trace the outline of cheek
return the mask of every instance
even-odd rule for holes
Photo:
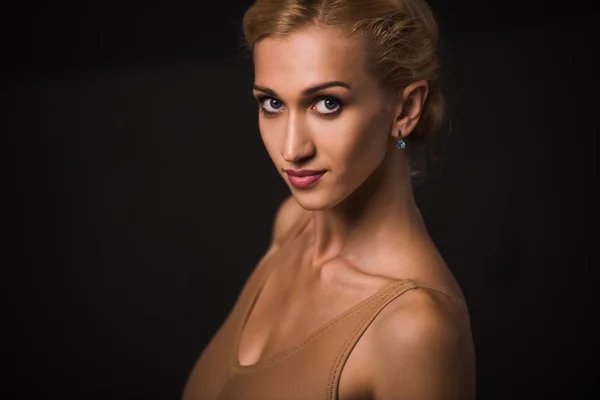
[[[385,129],[382,124],[372,120],[370,123],[354,126],[354,129],[348,129],[338,136],[334,143],[329,143],[329,148],[334,149],[337,155],[335,159],[337,170],[343,175],[343,179],[351,181],[356,180],[364,180],[382,162],[386,152],[387,144],[387,134]]]

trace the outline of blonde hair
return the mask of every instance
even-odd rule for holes
[[[429,85],[429,92],[421,113],[419,122],[412,133],[405,140],[409,145],[406,149],[411,157],[410,151],[418,151],[420,146],[414,146],[426,142],[435,131],[439,130],[444,120],[445,104],[439,81],[438,36],[438,27],[431,10],[425,0],[257,0],[246,12],[243,19],[243,33],[248,50],[252,51],[257,42],[267,37],[287,35],[301,28],[314,25],[345,29],[351,34],[359,34],[367,40],[372,71],[384,93],[392,98],[398,98],[407,85],[418,80],[426,80]]]

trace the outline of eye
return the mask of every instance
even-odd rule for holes
[[[341,102],[335,98],[331,97],[327,97],[321,99],[316,102],[314,107],[316,108],[317,113],[322,114],[334,114],[340,111],[341,107]]]
[[[270,113],[275,113],[282,108],[283,105],[281,101],[277,99],[269,97],[265,97],[265,98],[260,99],[260,103],[261,107],[265,112]]]

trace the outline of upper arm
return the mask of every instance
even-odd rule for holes
[[[471,399],[475,397],[474,374],[474,353],[468,317],[447,299],[441,299],[424,290],[412,290],[401,297],[408,297],[384,315],[375,327],[370,343],[371,356],[370,383],[373,399],[421,399],[426,400]]]
[[[282,202],[277,211],[273,224],[273,231],[272,231],[270,247],[272,248],[276,247],[286,239],[292,227],[308,212],[299,206],[293,196],[290,196]]]

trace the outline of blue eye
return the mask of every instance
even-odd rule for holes
[[[282,106],[282,102],[277,99],[266,97],[268,98],[261,99],[261,106],[264,111],[271,113],[276,113]]]
[[[341,103],[334,98],[323,98],[316,102],[315,105],[316,111],[320,114],[333,114],[338,112],[341,107]]]

